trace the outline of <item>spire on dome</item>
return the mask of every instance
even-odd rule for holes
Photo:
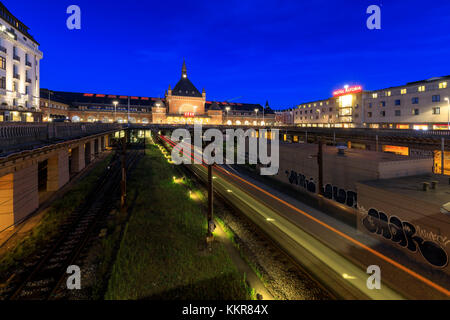
[[[185,60],[183,59],[182,74],[182,78],[187,78],[187,70]]]

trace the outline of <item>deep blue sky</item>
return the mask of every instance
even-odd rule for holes
[[[117,1],[95,0],[2,0],[9,10],[31,28],[30,32],[41,45],[44,56],[41,66],[41,87],[64,91],[149,96],[162,96],[170,83],[173,87],[179,79],[182,59],[186,58],[189,79],[200,89],[206,88],[207,100],[223,100],[242,97],[233,101],[264,104],[267,99],[273,108],[286,108],[303,102],[330,97],[333,90],[347,84],[362,84],[364,89],[377,89],[432,77],[450,74],[450,1],[413,0],[293,1],[214,0],[204,1],[149,1],[137,0]],[[72,4],[80,5],[82,12],[82,30],[72,32],[66,28],[66,8]],[[381,5],[382,29],[373,31],[366,28],[366,8],[372,4]]]

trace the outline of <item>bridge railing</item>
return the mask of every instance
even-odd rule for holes
[[[44,144],[48,142],[74,139],[82,137],[120,129],[122,125],[113,123],[110,124],[106,123],[0,123],[0,153],[10,150],[20,149],[22,147],[28,145],[33,145]]]
[[[327,132],[335,132],[344,133],[346,132],[350,134],[367,135],[393,136],[416,137],[450,137],[450,130],[424,130],[402,129],[386,129],[364,128],[327,128],[309,127],[287,126],[280,126],[274,128],[280,129],[280,132],[286,131],[291,132],[309,132],[314,133]]]

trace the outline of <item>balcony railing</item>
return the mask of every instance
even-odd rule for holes
[[[31,62],[27,61],[25,62],[26,66],[31,67],[32,67],[32,66]]]
[[[20,75],[18,74],[14,74],[13,77],[15,79],[20,80]]]
[[[17,61],[20,61],[20,57],[16,55],[13,55],[13,59]]]

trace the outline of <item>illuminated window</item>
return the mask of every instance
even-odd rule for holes
[[[387,96],[391,96],[391,91],[386,91],[385,94]]]
[[[401,94],[406,94],[407,93],[407,89],[405,88],[406,89],[401,89]]]
[[[376,99],[378,95],[376,94],[378,93],[373,93],[372,96],[372,98]]]
[[[418,89],[419,92],[424,92],[425,90],[425,86],[419,86]]]
[[[439,83],[439,89],[443,89],[447,88],[447,82],[443,82]]]
[[[440,107],[436,107],[432,109],[432,114],[437,115],[441,114],[440,113]]]

